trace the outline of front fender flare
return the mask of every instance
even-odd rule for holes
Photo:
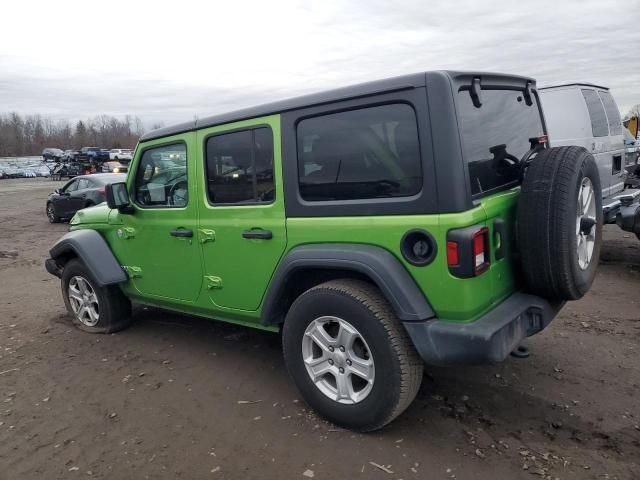
[[[286,291],[288,280],[295,272],[305,268],[325,270],[329,269],[350,270],[366,276],[378,286],[400,320],[405,321],[419,321],[434,318],[435,314],[427,299],[406,269],[394,255],[381,247],[362,244],[311,244],[294,248],[284,257],[277,269],[270,284],[263,303],[261,318],[262,324],[272,324],[278,318],[280,311],[280,300]]]
[[[111,251],[105,240],[97,231],[88,229],[74,230],[66,234],[57,241],[50,250],[50,258],[46,263],[47,270],[52,274],[57,275],[53,270],[53,262],[60,268],[69,256],[76,256],[82,260],[100,286],[115,284],[127,281],[127,275]]]

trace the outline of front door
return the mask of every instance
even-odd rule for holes
[[[197,141],[202,157],[199,163],[204,166],[198,184],[204,188],[199,194],[200,217],[198,228],[198,240],[201,246],[204,263],[204,280],[210,300],[219,308],[252,311],[258,309],[271,277],[286,247],[286,235],[281,162],[280,127],[280,116],[275,115],[267,117],[211,128],[198,132]]]
[[[194,142],[195,133],[187,133],[147,143],[137,153],[127,182],[134,213],[119,216],[124,224],[117,230],[118,239],[115,254],[125,267],[136,289],[143,295],[186,302],[193,302],[199,294],[202,281],[202,264],[196,236],[197,220]]]
[[[77,191],[78,187],[79,179],[76,178],[68,182],[64,187],[60,189],[60,194],[53,198],[54,212],[60,217],[67,218],[73,216],[76,210],[72,209],[73,201],[71,195]]]

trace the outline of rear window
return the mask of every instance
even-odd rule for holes
[[[592,128],[593,137],[600,137],[609,135],[609,130],[605,110],[599,96],[594,90],[586,89],[582,89],[582,93],[586,103],[590,117]]]
[[[600,90],[599,94],[603,104],[608,120],[610,135],[621,135],[623,129],[619,112],[617,105],[609,92],[601,91]]]
[[[297,143],[300,196],[307,201],[322,201],[368,199],[411,196],[420,192],[422,184],[422,173],[416,114],[409,104],[390,104],[330,114],[301,120],[297,128]]]
[[[482,105],[479,109],[473,105],[469,91],[465,90],[458,92],[458,110],[464,159],[468,166],[472,195],[478,195],[514,184],[519,180],[519,169],[495,158],[489,149],[505,144],[507,153],[519,159],[530,149],[529,138],[544,135],[542,122],[536,96],[532,97],[533,105],[527,106],[522,91],[510,90],[486,90],[482,89]]]

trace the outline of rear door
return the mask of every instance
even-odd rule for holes
[[[220,308],[248,311],[258,310],[271,277],[285,249],[287,240],[286,232],[281,167],[280,115],[266,117],[210,128],[197,132],[198,151],[201,156],[199,163],[205,167],[199,169],[200,179],[198,239],[204,263],[204,279],[210,301]]]
[[[92,186],[90,181],[86,178],[81,178],[77,180],[77,186],[76,190],[71,193],[69,199],[69,204],[70,211],[74,213],[78,210],[84,208],[87,196],[88,191]]]
[[[610,92],[599,90],[598,94],[602,102],[607,117],[609,130],[608,145],[608,154],[611,158],[611,178],[609,196],[610,196],[624,189],[624,141],[623,128],[618,107]]]

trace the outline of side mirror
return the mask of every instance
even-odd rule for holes
[[[115,183],[106,185],[105,192],[107,205],[112,209],[118,209],[119,213],[132,214],[134,211],[130,204],[130,200],[127,189],[126,183],[122,182]]]

